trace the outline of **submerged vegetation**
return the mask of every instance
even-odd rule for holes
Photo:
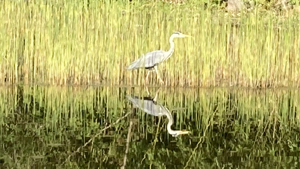
[[[209,6],[204,7],[203,3],[198,1],[189,1],[185,3],[171,3],[160,1],[99,1],[95,0],[83,1],[54,1],[4,1],[0,2],[1,19],[0,32],[1,36],[0,63],[0,84],[13,84],[21,82],[27,84],[79,85],[90,84],[113,85],[135,85],[144,83],[145,74],[144,70],[136,71],[126,71],[125,67],[141,55],[150,51],[160,49],[167,50],[169,47],[168,38],[176,30],[193,36],[193,39],[175,40],[175,54],[158,68],[168,86],[236,86],[255,87],[292,86],[296,87],[300,85],[300,41],[299,10],[268,10],[254,6],[251,10],[246,10],[236,14],[231,14],[220,8]],[[154,81],[156,76],[152,76]]]

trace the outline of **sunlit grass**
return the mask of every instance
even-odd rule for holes
[[[300,80],[299,46],[300,40],[299,21],[299,12],[293,11],[278,13],[257,9],[236,15],[232,15],[222,10],[212,8],[204,9],[202,2],[193,1],[189,3],[177,4],[158,1],[132,2],[116,2],[106,3],[98,1],[68,1],[51,1],[46,3],[42,1],[4,1],[0,3],[2,24],[0,25],[1,43],[0,76],[2,84],[9,84],[21,82],[28,84],[80,85],[84,84],[127,85],[144,84],[145,73],[143,70],[137,71],[127,71],[125,67],[146,52],[160,49],[165,50],[169,49],[168,37],[176,30],[193,36],[193,38],[175,39],[175,51],[172,57],[158,67],[167,85],[176,86],[238,86],[259,87],[282,86],[299,86]],[[152,73],[152,84],[156,84],[156,74]]]

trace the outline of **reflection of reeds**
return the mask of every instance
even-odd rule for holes
[[[192,2],[179,5],[161,2],[151,2],[147,4],[136,2],[134,9],[130,3],[113,2],[108,4],[100,1],[89,1],[89,5],[71,1],[62,1],[58,3],[44,4],[44,2],[31,1],[27,3],[10,1],[0,6],[1,11],[6,14],[0,16],[3,24],[0,25],[1,38],[0,59],[0,84],[20,82],[18,65],[22,56],[22,72],[24,79],[24,83],[37,83],[65,85],[70,84],[115,84],[122,85],[143,83],[145,76],[144,71],[126,71],[125,67],[142,54],[154,50],[161,49],[165,50],[169,49],[168,38],[176,29],[195,38],[182,40],[175,40],[175,52],[171,58],[158,67],[167,85],[178,86],[238,86],[259,87],[282,86],[300,86],[300,52],[300,28],[297,24],[299,17],[296,12],[281,16],[270,12],[255,10],[256,12],[241,13],[237,16],[232,16],[222,11],[203,10],[200,3]],[[22,54],[20,56],[21,48],[20,44],[24,44]]]
[[[152,118],[139,111],[134,113],[130,110],[131,104],[125,99],[125,95],[146,95],[146,91],[139,88],[122,88],[106,87],[96,88],[90,87],[86,89],[78,87],[49,87],[33,86],[15,87],[0,87],[0,115],[2,138],[2,150],[3,154],[1,158],[5,161],[4,168],[31,168],[35,166],[39,168],[52,165],[57,168],[70,168],[74,166],[79,166],[83,168],[109,168],[108,165],[117,168],[124,164],[124,157],[128,151],[126,168],[150,168],[146,166],[162,166],[169,165],[165,168],[171,168],[175,164],[181,168],[185,165],[189,168],[204,168],[214,166],[228,166],[234,164],[237,160],[244,165],[247,157],[247,167],[258,161],[256,157],[267,156],[273,164],[277,162],[290,162],[290,158],[278,158],[278,154],[294,155],[298,157],[299,150],[298,146],[299,124],[299,112],[298,108],[300,97],[298,90],[273,89],[261,90],[222,88],[205,89],[201,88],[195,89],[161,88],[159,95],[160,102],[176,111],[172,113],[176,122],[173,128],[187,128],[193,132],[188,136],[175,139],[165,132],[161,132],[168,124],[161,118]],[[155,89],[149,87],[149,92],[154,93]],[[43,160],[32,159],[41,156]],[[132,127],[130,119],[134,119]],[[135,118],[128,118],[131,114]],[[295,158],[296,165],[299,159]],[[129,140],[130,131],[132,135]],[[274,155],[274,159],[269,156]]]
[[[126,164],[127,160],[127,155],[129,150],[129,146],[131,137],[131,131],[133,122],[131,120],[130,123],[127,136],[126,144],[126,148],[124,157],[123,164],[121,167],[121,169],[125,169]]]

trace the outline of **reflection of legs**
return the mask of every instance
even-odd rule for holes
[[[153,100],[156,102],[157,100],[158,94],[161,88],[160,87],[157,91],[155,96]]]
[[[149,97],[150,95],[150,94],[147,86],[146,85],[146,90]]]
[[[154,67],[158,78],[159,78],[161,83],[163,84],[164,83],[160,76],[156,66]]]

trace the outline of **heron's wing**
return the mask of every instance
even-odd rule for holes
[[[136,60],[127,67],[127,69],[137,69],[142,67],[149,68],[156,66],[156,65],[165,60],[165,56],[167,56],[167,52],[162,50],[156,50],[158,51],[154,51],[147,53]]]
[[[151,115],[158,116],[164,115],[166,112],[164,111],[166,111],[164,107],[158,104],[154,104],[156,103],[152,100],[141,99],[135,96],[126,96],[129,101],[131,101],[134,106],[137,107],[147,113]]]

